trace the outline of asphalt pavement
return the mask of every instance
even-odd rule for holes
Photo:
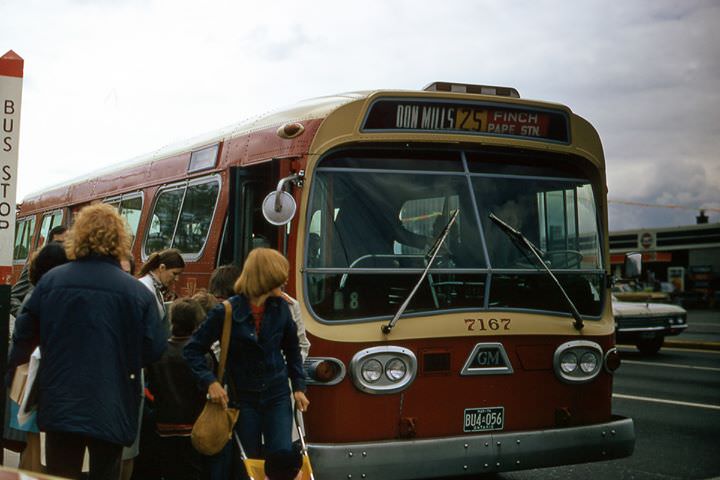
[[[666,337],[662,348],[680,348],[699,349],[720,350],[720,309],[707,309],[705,310],[688,310],[687,316],[688,328],[679,335]],[[629,348],[633,345],[618,345]]]
[[[688,311],[688,327],[685,332],[677,336],[666,337],[663,347],[707,349],[720,350],[720,309],[713,309],[711,310],[692,310]]]

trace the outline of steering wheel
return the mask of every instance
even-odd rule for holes
[[[545,252],[544,259],[549,262],[551,267],[558,268],[579,268],[584,257],[582,253],[577,250],[554,250]],[[555,264],[557,260],[559,264]]]

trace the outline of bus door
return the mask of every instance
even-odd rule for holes
[[[252,248],[259,247],[278,248],[278,229],[264,220],[261,209],[262,201],[265,195],[275,188],[272,173],[274,169],[272,165],[268,163],[261,165],[247,168],[235,167],[230,168],[230,192],[228,209],[217,259],[217,266],[233,263],[242,266],[247,255]]]

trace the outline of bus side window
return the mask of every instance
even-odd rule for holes
[[[142,210],[142,205],[143,203],[142,196],[133,196],[135,197],[123,198],[123,199],[120,205],[120,214],[126,221],[132,239],[134,240],[136,236]]]
[[[59,210],[47,213],[43,215],[41,224],[40,233],[37,241],[35,245],[36,248],[42,247],[45,244],[47,236],[50,230],[54,227],[62,224],[63,214],[63,210]]]
[[[208,234],[219,192],[219,184],[215,181],[188,186],[172,246],[179,249],[182,253],[195,254],[202,250]]]
[[[41,246],[44,245],[47,235],[51,227],[52,217],[49,213],[43,216],[41,223],[39,236],[35,245],[36,249]]]
[[[152,215],[152,219],[146,240],[144,249],[146,255],[162,250],[171,246],[178,215],[185,190],[184,186],[162,191],[159,194]]]
[[[27,258],[32,237],[35,227],[35,217],[33,214],[31,217],[19,220],[17,223],[16,232],[16,236],[13,255],[14,260],[24,260]]]
[[[182,254],[199,254],[202,250],[208,235],[218,197],[219,181],[214,178],[209,180],[205,179],[195,183],[179,185],[160,192],[153,210],[150,225],[145,244],[145,254],[149,256],[152,252],[172,247],[179,249]]]

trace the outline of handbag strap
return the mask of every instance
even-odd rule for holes
[[[221,348],[217,379],[222,384],[226,363],[231,333],[232,325],[231,321],[232,315],[232,306],[228,300],[224,300],[223,304],[225,308],[225,313],[220,346]]]

